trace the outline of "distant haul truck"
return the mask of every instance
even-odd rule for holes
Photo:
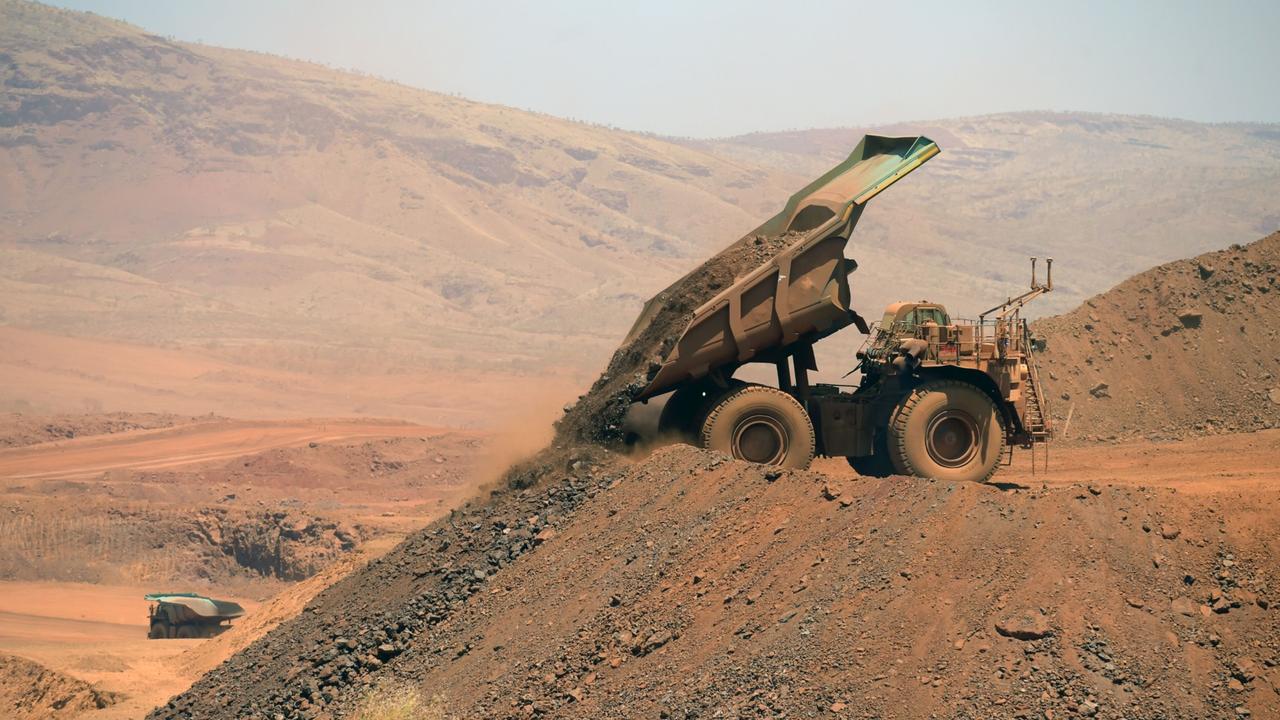
[[[1031,449],[1050,438],[1051,431],[1027,326],[1019,311],[1026,302],[1052,289],[1052,259],[1043,285],[1037,279],[1033,257],[1031,289],[972,320],[955,320],[942,305],[923,301],[892,304],[878,323],[870,325],[851,308],[849,275],[858,265],[843,253],[867,201],[940,152],[938,146],[926,137],[898,138],[866,136],[849,158],[791,197],[783,211],[749,234],[773,237],[792,232],[796,241],[699,307],[637,401],[671,393],[659,419],[659,431],[751,462],[795,468],[807,467],[815,455],[845,457],[858,473],[875,476],[903,474],[951,480],[986,481],[1016,446]],[[857,355],[858,386],[810,385],[807,373],[817,369],[812,345],[851,324],[870,336]],[[777,387],[741,382],[732,375],[747,362],[776,365]],[[648,303],[630,334],[635,337],[660,305],[661,294]]]
[[[214,637],[230,628],[230,621],[244,615],[245,611],[239,604],[189,593],[174,593],[170,594],[149,594],[144,596],[151,604],[148,611],[149,628],[148,639],[181,639]]]

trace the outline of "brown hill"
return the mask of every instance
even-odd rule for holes
[[[595,349],[665,277],[677,275],[727,228],[748,228],[796,183],[773,184],[771,174],[661,140],[450,97],[275,57],[172,42],[118,22],[14,0],[0,1],[0,118],[0,218],[2,322],[47,331],[195,350],[215,357],[309,372],[466,367],[510,369],[555,359],[576,364],[582,342]]]
[[[461,423],[485,422],[491,409],[469,406],[490,396],[511,397],[550,367],[567,367],[579,384],[604,361],[644,299],[777,210],[788,194],[855,145],[861,129],[765,134],[714,142],[678,142],[459,99],[278,57],[170,41],[118,22],[15,0],[0,0],[0,323],[22,333],[0,355],[4,409],[47,411],[143,410],[238,415],[285,414],[304,397],[308,414],[369,414]],[[1220,126],[1119,116],[1015,114],[887,127],[879,131],[932,134],[945,152],[867,214],[856,239],[859,308],[874,315],[886,301],[927,294],[968,313],[1022,285],[1025,254],[1056,254],[1063,268],[1054,307],[1064,309],[1142,267],[1275,229],[1280,133],[1273,124]],[[823,370],[843,374],[851,355],[850,340],[834,340]],[[43,367],[49,334],[83,342]],[[133,366],[185,368],[191,372],[131,372]],[[520,373],[510,390],[486,387]],[[138,357],[130,362],[104,362],[123,353]]]
[[[548,473],[539,489],[500,492],[482,505],[464,507],[319,595],[304,612],[210,673],[153,718],[344,717],[364,698],[414,687],[456,717],[1001,717],[1206,718],[1233,715],[1237,708],[1268,718],[1280,710],[1274,669],[1280,633],[1268,591],[1275,589],[1276,489],[1180,484],[1190,494],[1141,486],[1159,479],[1135,476],[1113,486],[1053,485],[960,485],[905,478],[859,479],[835,463],[819,472],[770,472],[690,448],[675,446],[639,464],[594,464],[589,455]]]
[[[1280,295],[1280,236],[1280,232],[1252,243],[1165,264],[1144,272],[1089,300],[1070,313],[1036,322],[1036,332],[1048,338],[1048,347],[1041,361],[1060,435],[1087,440],[1112,439],[1139,435],[1162,439],[1280,427]]]

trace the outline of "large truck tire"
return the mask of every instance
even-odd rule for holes
[[[887,435],[888,456],[895,470],[901,474],[935,478],[940,480],[985,482],[994,474],[1003,455],[1005,436],[1001,413],[987,393],[968,383],[951,380],[933,380],[920,385],[907,394],[891,415]]]
[[[152,623],[151,623],[148,635],[148,639],[164,639],[168,638],[168,629],[167,624],[163,621],[157,621]]]
[[[702,447],[719,451],[750,462],[799,469],[807,468],[814,457],[816,444],[814,428],[806,411],[791,395],[769,386],[749,384],[729,390],[712,406],[702,423],[700,438]]]
[[[659,432],[659,442],[673,440],[697,445],[700,441],[700,430],[711,405],[725,394],[746,386],[745,382],[730,378],[727,389],[723,389],[708,380],[687,383],[675,391],[667,401],[661,412],[658,426]]]
[[[192,639],[200,637],[199,628],[191,624],[185,623],[178,627],[176,637],[180,639]]]
[[[858,474],[862,476],[880,478],[891,476],[897,472],[889,456],[884,430],[877,430],[873,442],[873,455],[846,458],[851,468]]]

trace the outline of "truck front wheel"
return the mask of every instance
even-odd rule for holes
[[[969,383],[950,380],[934,380],[914,388],[897,407],[890,418],[887,441],[889,457],[897,473],[944,480],[984,482],[994,474],[1004,450],[1004,428],[999,410],[988,395]]]
[[[804,408],[790,395],[772,387],[753,384],[731,389],[712,407],[702,424],[700,438],[702,447],[723,452],[739,459],[762,464],[801,469],[808,467],[815,454],[815,435],[812,423]]]

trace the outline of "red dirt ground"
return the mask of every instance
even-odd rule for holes
[[[92,436],[45,443],[0,451],[0,480],[18,480],[86,477],[117,469],[154,470],[228,459],[280,448],[297,447],[311,443],[335,443],[367,438],[409,437],[422,438],[441,435],[445,430],[402,422],[346,420],[236,421],[220,419],[206,422],[197,422],[176,427]]]
[[[392,421],[303,419],[275,421],[242,421],[214,418],[79,415],[52,417],[9,416],[0,426],[0,436],[23,446],[0,450],[0,541],[7,550],[0,564],[0,651],[41,663],[49,679],[38,697],[77,706],[58,717],[137,718],[299,609],[317,592],[440,513],[483,479],[476,461],[485,436]],[[147,641],[144,594],[159,590],[188,590],[239,601],[251,612],[229,632],[210,641]],[[295,584],[235,564],[254,560],[257,542],[269,562],[292,558],[294,571],[324,567],[317,575]],[[0,701],[26,705],[37,702],[12,675],[28,673],[22,658],[2,666]],[[360,538],[355,550],[334,552],[332,533],[340,529]],[[114,700],[107,708],[85,710],[95,695],[79,682],[89,682]],[[37,443],[50,427],[63,440]]]
[[[1168,444],[1135,443],[1073,448],[1054,455],[1051,473],[1032,475],[1024,460],[985,486],[906,478],[862,479],[836,462],[770,479],[763,469],[685,447],[665,448],[640,463],[594,465],[586,458],[540,489],[499,493],[487,504],[467,506],[321,594],[304,613],[213,672],[155,717],[236,717],[253,707],[291,717],[342,717],[357,699],[384,683],[414,683],[460,717],[589,717],[1128,718],[1280,717],[1280,618],[1271,604],[1280,580],[1273,561],[1280,549],[1279,431]]]

